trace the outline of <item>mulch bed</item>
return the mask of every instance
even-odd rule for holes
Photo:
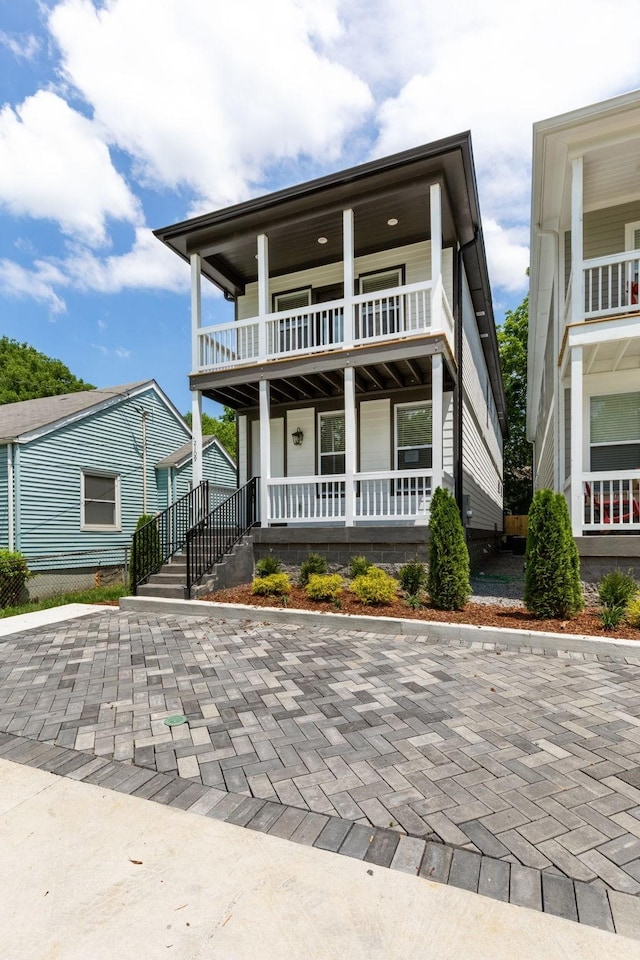
[[[540,620],[532,616],[523,608],[469,603],[463,611],[441,611],[426,605],[418,609],[413,609],[400,597],[390,604],[364,605],[345,589],[339,610],[330,602],[310,601],[303,589],[293,585],[291,592],[287,598],[286,607],[290,609],[301,609],[322,612],[389,617],[451,623],[465,623],[473,625],[546,632],[610,637],[640,640],[640,630],[622,623],[616,630],[604,631],[597,607],[588,607],[578,616],[569,620],[550,619]],[[257,608],[281,606],[281,602],[275,597],[254,596],[251,591],[251,585],[247,584],[219,591],[200,599],[217,602],[249,605]]]

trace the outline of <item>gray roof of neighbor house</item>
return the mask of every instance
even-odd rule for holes
[[[125,397],[130,393],[139,391],[141,387],[154,385],[155,381],[151,379],[115,386],[23,401],[0,405],[0,443],[12,442],[30,433],[60,424],[71,417],[75,417],[89,411],[93,408],[119,397]]]
[[[157,462],[156,468],[166,468],[180,465],[188,461],[192,455],[192,443],[188,441],[170,455]],[[212,435],[205,435],[202,439],[203,451],[216,442],[216,438]],[[217,445],[226,453],[220,444]]]

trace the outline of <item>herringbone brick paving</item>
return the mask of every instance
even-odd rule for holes
[[[207,788],[263,802],[234,805],[228,817],[280,821],[281,804],[311,812],[291,829],[311,831],[342,820],[378,827],[382,838],[408,834],[396,851],[410,862],[417,840],[437,840],[461,849],[446,866],[450,882],[492,890],[503,883],[500,863],[511,864],[511,884],[525,884],[527,869],[541,870],[560,901],[564,876],[573,879],[584,903],[597,887],[633,894],[640,892],[640,657],[626,660],[575,654],[553,656],[403,638],[294,625],[280,625],[116,613],[73,621],[5,639],[0,646],[0,731],[69,749],[68,764],[87,764],[86,753],[122,764],[95,767],[94,782],[137,778],[135,793],[187,804],[205,795]],[[181,712],[189,719],[187,725],[169,728],[163,719]],[[327,843],[357,842],[335,828]]]

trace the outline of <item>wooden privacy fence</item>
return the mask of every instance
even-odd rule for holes
[[[526,537],[528,528],[528,515],[506,515],[504,519],[504,535],[509,536]]]

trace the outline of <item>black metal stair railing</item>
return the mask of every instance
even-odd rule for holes
[[[216,507],[188,531],[186,537],[187,596],[190,596],[191,587],[219,562],[257,521],[258,487],[258,478],[254,477],[231,495],[222,503]]]
[[[187,533],[195,524],[210,512],[210,489],[209,481],[204,481],[137,530],[133,537],[131,555],[131,575],[130,580],[133,593],[173,555],[184,548]]]

